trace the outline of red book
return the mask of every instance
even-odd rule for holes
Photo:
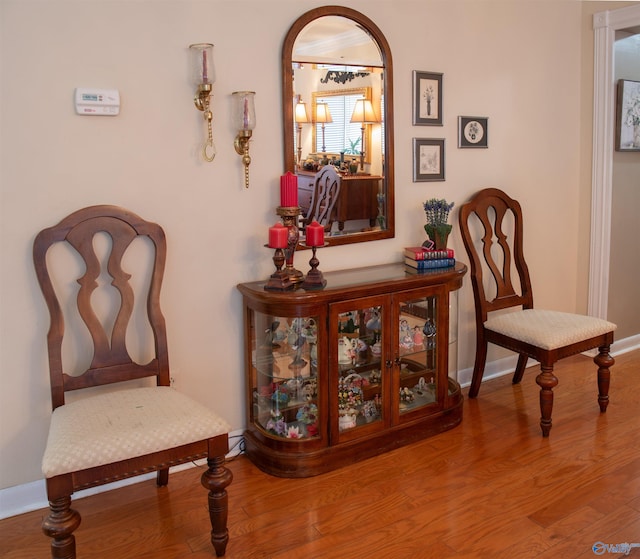
[[[433,249],[428,249],[424,247],[405,247],[403,253],[405,257],[416,261],[438,259],[445,259],[454,258],[454,249],[447,249],[439,250]]]

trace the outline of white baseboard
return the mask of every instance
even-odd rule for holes
[[[611,354],[615,357],[617,355],[621,355],[630,351],[640,348],[640,334],[633,336],[620,340],[616,340],[612,346],[611,350]]]
[[[46,495],[46,487],[44,479],[0,490],[0,519],[6,518],[39,509],[48,508],[49,504]],[[74,501],[85,497],[148,480],[156,478],[155,472],[138,476],[76,492],[73,496]],[[244,430],[238,430],[229,433],[230,444],[231,448],[226,458],[231,458],[241,453],[240,445]],[[192,462],[173,467],[169,471],[173,473],[206,464],[206,459],[194,463]]]
[[[517,355],[511,355],[492,362],[486,363],[485,370],[483,377],[483,381],[509,374],[512,374],[515,369],[517,362]],[[458,371],[458,381],[461,387],[465,387],[470,386],[473,372],[473,367],[472,367]],[[531,360],[530,364],[534,364],[535,362]]]

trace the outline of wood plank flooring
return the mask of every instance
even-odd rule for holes
[[[566,559],[599,557],[592,549],[596,541],[605,544],[640,543],[640,350],[619,356],[612,370],[611,401],[606,415],[598,413],[595,366],[589,358],[579,355],[560,362],[555,369],[558,377],[550,439],[540,436],[538,390],[535,380],[537,365],[528,369],[521,384],[512,387],[509,376],[484,382],[478,400],[465,400],[462,424],[449,432],[318,477],[303,479],[281,479],[264,474],[242,455],[228,463],[235,477],[229,489],[229,520],[230,538],[226,558],[297,558],[471,558]],[[157,489],[153,480],[75,501],[83,520],[76,534],[79,559],[198,559],[215,557],[210,542],[205,490],[199,485],[200,468],[194,468],[171,475],[168,488]],[[40,510],[0,521],[0,557],[5,559],[48,558],[49,542],[39,528],[46,511]],[[600,548],[602,557],[626,557]],[[640,548],[632,548],[628,557],[640,557]]]

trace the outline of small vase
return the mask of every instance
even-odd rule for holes
[[[447,249],[448,237],[453,227],[449,224],[432,225],[428,224],[424,226],[424,228],[431,241],[434,241],[434,250],[443,250]]]

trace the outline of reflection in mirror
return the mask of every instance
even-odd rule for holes
[[[362,119],[354,119],[354,110],[357,118],[359,105],[358,101],[367,100],[371,103],[371,88],[342,89],[335,91],[313,92],[311,109],[313,117],[311,131],[311,155],[322,159],[327,158],[332,162],[337,156],[342,161],[348,162],[358,158],[362,154],[363,146],[371,146],[371,126],[362,126]],[[382,157],[376,157],[373,166],[368,168],[375,174],[382,174]],[[364,163],[372,164],[371,149],[366,149],[364,153]],[[380,122],[375,113],[371,123]],[[366,137],[363,145],[362,141],[362,135],[363,131]]]
[[[313,217],[312,212],[320,195],[317,177],[323,166],[332,165],[340,176],[340,184],[331,214],[324,224],[327,244],[342,244],[394,237],[392,71],[391,54],[386,40],[376,25],[363,15],[348,8],[332,6],[311,10],[296,21],[285,38],[283,49],[283,95],[285,170],[297,173],[303,227]]]

